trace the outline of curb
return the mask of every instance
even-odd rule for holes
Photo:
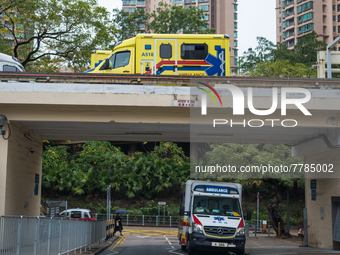
[[[114,236],[113,238],[104,245],[103,245],[97,249],[93,252],[88,255],[96,255],[98,254],[114,243],[119,237],[118,236]]]

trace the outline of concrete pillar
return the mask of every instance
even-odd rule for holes
[[[15,215],[38,216],[40,212],[41,188],[42,162],[42,141],[41,136],[30,134],[29,130],[26,130],[21,127],[21,123],[17,122],[9,122],[11,131],[11,135],[9,139],[5,141],[0,135],[0,215]],[[7,127],[5,138],[10,133]],[[36,193],[35,189],[36,183],[38,188]]]
[[[308,224],[308,246],[313,247],[329,249],[337,249],[337,243],[333,242],[334,223],[334,213],[332,213],[332,199],[336,198],[340,198],[340,178],[327,178],[328,173],[324,173],[318,178],[311,178],[311,176],[307,174],[305,179],[306,199],[307,216]],[[306,156],[305,160],[306,164],[333,164],[333,172],[340,172],[340,149],[334,149]],[[312,199],[312,191],[314,188],[316,196],[314,201]],[[316,187],[311,188],[311,180],[313,180],[313,184]],[[326,178],[319,178],[324,177]]]
[[[129,144],[128,149],[128,154],[129,156],[133,156],[134,154],[137,150],[137,144],[135,143],[131,143],[133,144]]]

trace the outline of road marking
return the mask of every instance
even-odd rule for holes
[[[110,247],[109,250],[114,250],[117,246],[120,242],[121,244],[123,240],[125,241],[126,237],[125,238],[125,240],[123,236],[123,238],[121,238],[117,241],[118,242],[114,244],[116,245]]]
[[[183,253],[179,253],[175,251],[176,249],[164,234],[164,237],[167,241],[171,247],[171,250],[167,251],[170,253],[179,255],[183,255]],[[167,249],[169,249],[168,247]]]
[[[135,236],[141,238],[147,238],[151,236],[149,236]]]
[[[178,232],[179,231],[167,230],[169,231],[159,230],[133,230],[127,229],[122,232],[131,234],[148,235],[148,236],[155,235],[160,235],[165,236],[163,235],[173,236],[177,236]]]
[[[127,237],[124,237],[122,241],[119,245],[118,247],[119,247],[123,244]]]

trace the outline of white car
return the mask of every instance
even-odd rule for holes
[[[0,53],[0,71],[9,72],[25,72],[25,68],[21,65],[20,61],[16,58],[3,53]]]
[[[71,218],[72,219],[92,220],[95,220],[95,217],[92,217],[91,212],[89,209],[82,209],[76,208],[78,209],[68,209],[67,211],[65,210],[58,215],[62,216],[66,216]]]

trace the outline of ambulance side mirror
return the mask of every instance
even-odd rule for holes
[[[180,216],[184,216],[184,206],[181,206],[180,209],[179,214]]]

